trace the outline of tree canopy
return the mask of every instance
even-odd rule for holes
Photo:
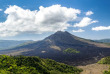
[[[0,74],[79,74],[82,70],[72,66],[66,65],[62,63],[60,63],[50,59],[43,59],[36,56],[12,56],[0,55]]]

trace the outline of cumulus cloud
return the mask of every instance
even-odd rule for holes
[[[91,29],[97,31],[104,30],[110,30],[110,26],[105,27],[107,26],[99,26],[98,27],[94,27]]]
[[[77,29],[79,30],[71,30],[74,32],[85,32],[85,30],[81,29]]]
[[[3,10],[1,9],[0,9],[1,12]]]
[[[71,25],[68,22],[76,20],[78,14],[80,14],[80,10],[72,8],[63,7],[60,5],[53,5],[49,7],[45,7],[41,6],[40,5],[39,10],[36,10],[32,11],[28,9],[24,9],[18,6],[14,5],[15,6],[9,6],[9,8],[8,8],[3,12],[8,15],[6,21],[4,22],[0,22],[0,36],[14,36],[18,34],[25,33],[30,33],[41,34],[45,32],[54,32],[59,30],[62,31],[68,28]]]
[[[89,12],[86,12],[86,16],[91,16],[89,15],[95,14],[91,11],[87,11]]]
[[[92,20],[92,19],[88,17],[84,17],[79,23],[75,23],[74,26],[75,27],[85,27],[93,23],[97,23],[99,21],[95,20]]]

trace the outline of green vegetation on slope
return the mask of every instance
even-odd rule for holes
[[[49,59],[42,59],[38,57],[21,56],[11,56],[1,55],[0,58],[0,74],[79,74],[82,70],[75,67],[66,65],[62,63],[59,63],[53,60]]]
[[[99,61],[97,62],[100,64],[106,64],[110,65],[110,56],[103,58]],[[104,74],[110,74],[110,70],[108,71],[104,71]]]
[[[110,64],[110,56],[103,58],[99,61],[97,62],[100,64]]]
[[[80,53],[80,51],[75,50],[77,49],[70,48],[65,49],[63,52],[66,53]]]

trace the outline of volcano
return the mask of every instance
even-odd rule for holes
[[[47,58],[55,60],[59,62],[61,62],[71,65],[83,65],[92,63],[96,62],[101,58],[106,56],[110,56],[109,51],[110,53],[110,46],[107,45],[102,43],[98,43],[91,40],[86,39],[75,36],[66,31],[62,32],[63,31],[59,31],[51,35],[40,41],[35,42],[20,46],[16,47],[11,49],[5,50],[0,51],[0,54],[14,55],[14,56],[18,55],[33,56],[39,56],[43,58]],[[75,51],[79,51],[81,53],[64,53],[64,51],[68,49],[68,48],[72,50],[72,52],[75,48]]]

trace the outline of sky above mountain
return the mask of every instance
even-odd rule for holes
[[[110,17],[110,1],[108,0],[104,1],[106,0],[9,0],[0,0],[0,39],[19,40],[39,40],[44,38],[51,34],[52,34],[57,31],[68,31],[73,34],[80,37],[88,39],[99,39],[110,38],[110,21],[109,23]]]

